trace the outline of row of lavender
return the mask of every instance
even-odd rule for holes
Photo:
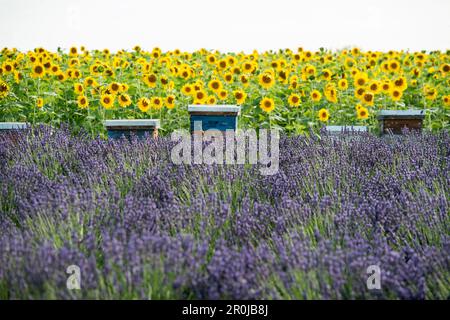
[[[446,299],[450,297],[450,240],[449,231],[450,137],[448,133],[412,135],[390,140],[364,134],[358,139],[334,139],[326,137],[282,137],[280,144],[280,169],[277,175],[261,176],[257,166],[174,165],[169,158],[174,143],[166,138],[139,140],[111,140],[93,139],[86,135],[71,136],[69,130],[62,129],[50,132],[47,128],[40,128],[14,137],[0,136],[0,299],[33,298],[152,298],[250,299],[255,298],[295,299],[372,298],[431,298]],[[66,287],[68,265],[78,265],[81,270],[81,290],[70,291]],[[367,268],[377,264],[381,271],[381,290],[367,289]]]

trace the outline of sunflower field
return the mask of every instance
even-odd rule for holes
[[[301,134],[325,124],[367,125],[376,131],[377,125],[376,114],[379,109],[400,109],[417,108],[426,110],[425,128],[433,131],[449,129],[450,99],[450,51],[414,52],[399,51],[379,52],[370,51],[364,52],[357,48],[334,51],[322,49],[316,52],[301,49],[246,53],[224,53],[203,49],[190,53],[177,50],[165,52],[158,48],[147,51],[136,45],[131,51],[87,50],[83,47],[53,52],[40,48],[27,52],[4,48],[0,55],[0,121],[26,121],[32,123],[45,123],[57,126],[66,123],[76,130],[83,128],[93,134],[105,134],[102,121],[106,119],[160,118],[163,134],[179,128],[189,128],[187,104],[235,104],[243,106],[239,124],[243,128],[258,128],[277,127],[288,133]]]

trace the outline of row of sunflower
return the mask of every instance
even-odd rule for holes
[[[120,50],[114,54],[107,49],[100,51],[74,47],[65,52],[59,48],[55,53],[39,48],[26,52],[5,48],[0,53],[0,121],[16,121],[45,122],[58,125],[66,121],[76,128],[85,128],[93,133],[103,132],[103,119],[160,118],[164,132],[188,127],[187,104],[235,104],[243,106],[240,127],[255,128],[272,126],[293,133],[301,133],[325,123],[332,124],[363,124],[376,128],[376,114],[379,109],[423,108],[427,110],[426,127],[434,130],[449,129],[450,91],[450,51],[416,52],[392,51],[386,52],[362,51],[357,48],[334,51],[321,49],[315,52],[302,49],[244,53],[224,53],[203,49],[190,53],[177,50],[163,52],[159,47],[147,52],[136,45],[131,51]]]

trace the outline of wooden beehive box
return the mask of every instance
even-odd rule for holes
[[[359,133],[366,132],[368,131],[366,126],[350,126],[352,125],[347,126],[343,125],[345,126],[326,126],[326,131],[329,135],[338,136],[342,135],[355,134]]]
[[[380,124],[380,129],[381,135],[388,134],[402,134],[402,130],[406,128],[411,131],[421,131],[423,124],[423,120],[425,116],[424,110],[381,110],[378,115],[378,119]]]
[[[240,107],[233,105],[188,105],[188,111],[190,115],[190,129],[191,133],[198,132],[202,132],[208,130],[216,130],[220,131],[233,130],[237,130],[238,124],[238,116],[240,113]]]
[[[29,124],[22,122],[0,122],[0,133],[2,136],[6,136],[10,141],[17,142],[17,134],[18,132],[26,129],[29,128]]]
[[[149,136],[157,137],[158,133],[158,129],[160,128],[160,123],[159,119],[136,119],[134,120],[108,120],[104,121],[104,125],[107,130],[108,134],[108,138],[113,139],[118,139],[122,137],[130,138],[133,135],[139,138],[144,138],[146,134],[151,135]]]

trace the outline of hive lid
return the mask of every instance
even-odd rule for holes
[[[7,130],[20,129],[24,129],[28,127],[28,124],[24,122],[0,122],[0,130]]]
[[[335,126],[326,126],[326,131],[330,133],[334,133],[349,132],[347,133],[356,132],[367,132],[367,127],[365,126],[354,126],[350,125],[346,126],[347,125],[341,126],[333,125]]]
[[[239,114],[241,109],[240,106],[232,105],[189,105],[188,107],[188,111],[189,113],[194,112],[215,112],[219,113],[223,112],[230,113],[234,113]]]
[[[122,119],[118,120],[105,120],[103,124],[107,127],[124,127],[124,126],[133,127],[140,126],[138,127],[146,126],[159,128],[160,126],[160,120],[158,119],[129,119],[131,120],[125,119]]]
[[[410,118],[418,119],[422,119],[426,116],[424,110],[420,110],[410,109],[408,110],[381,110],[378,114],[378,119],[384,119],[407,118],[412,119]]]

